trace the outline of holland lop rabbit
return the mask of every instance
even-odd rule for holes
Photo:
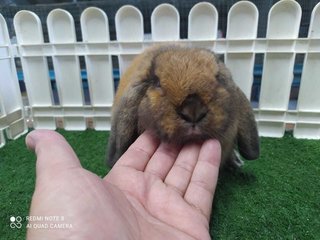
[[[154,46],[148,49],[134,59],[131,65],[122,76],[114,101],[108,150],[108,163],[112,166],[143,131],[149,129],[160,139],[169,143],[180,144],[191,141],[196,141],[214,138],[220,141],[222,148],[222,165],[240,166],[242,162],[237,153],[238,151],[244,159],[251,160],[258,158],[259,154],[259,139],[254,116],[249,102],[241,90],[237,87],[225,65],[209,50],[187,47],[179,45],[164,45],[160,46]]]

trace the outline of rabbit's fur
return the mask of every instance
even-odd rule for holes
[[[163,141],[175,144],[182,144],[189,141],[196,141],[214,138],[220,141],[222,148],[222,163],[231,163],[231,165],[240,165],[241,161],[235,152],[237,149],[244,159],[251,160],[259,157],[259,139],[254,116],[249,102],[246,97],[233,81],[230,73],[222,62],[211,52],[205,49],[193,48],[177,45],[163,45],[151,47],[135,58],[130,66],[122,76],[114,101],[108,151],[108,163],[112,166],[143,131],[148,128],[159,138]]]

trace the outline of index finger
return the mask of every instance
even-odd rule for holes
[[[158,139],[157,139],[148,131],[144,131],[136,140],[120,158],[116,164],[114,165],[117,166],[125,166],[133,168],[139,171],[143,171],[156,150],[160,144]]]

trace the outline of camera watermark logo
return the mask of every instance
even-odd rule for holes
[[[43,229],[69,229],[74,228],[72,224],[65,221],[65,217],[63,216],[28,216],[24,217],[18,216],[12,216],[9,218],[10,222],[10,228],[15,229],[20,229],[22,228],[25,221],[27,222],[26,227],[26,228]]]
[[[22,217],[18,216],[17,217],[11,216],[10,219],[10,226],[12,229],[16,228],[20,229],[22,226],[22,222],[21,224],[22,220]]]

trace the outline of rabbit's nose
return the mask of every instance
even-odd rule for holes
[[[202,120],[206,115],[208,111],[208,109],[201,99],[198,95],[199,94],[189,94],[182,103],[177,109],[177,112],[180,117],[186,121],[192,123],[196,123]]]

